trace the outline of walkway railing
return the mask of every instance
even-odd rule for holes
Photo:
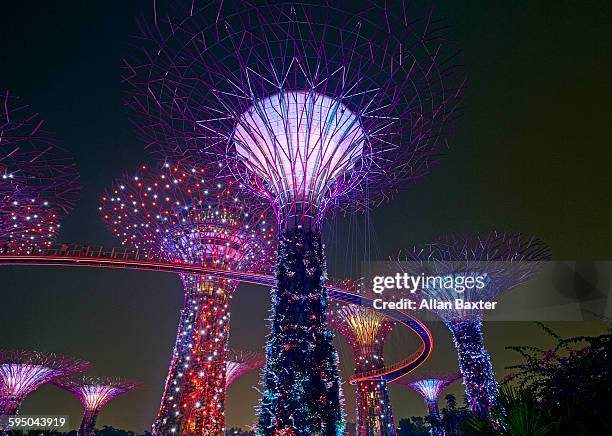
[[[54,244],[48,247],[42,248],[21,249],[16,250],[0,246],[0,255],[13,255],[30,256],[34,255],[47,256],[58,256],[73,257],[77,256],[88,257],[96,257],[117,259],[130,260],[154,260],[159,258],[159,255],[145,250],[133,249],[125,247],[120,247],[106,248],[102,246],[97,246],[73,244],[65,244]]]

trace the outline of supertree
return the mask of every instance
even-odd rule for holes
[[[95,433],[95,426],[98,415],[100,411],[108,402],[121,395],[129,391],[142,386],[141,383],[117,378],[101,378],[84,376],[76,378],[63,378],[57,379],[52,382],[56,386],[69,392],[80,401],[84,408],[83,418],[77,434],[79,436],[93,436]]]
[[[113,187],[102,199],[101,211],[109,227],[122,242],[172,262],[179,262],[235,270],[258,269],[272,264],[275,226],[269,224],[258,201],[249,202],[236,196],[233,181],[216,177],[204,167],[182,167],[165,163],[161,169],[151,169],[144,165],[135,176],[125,176],[114,183]],[[224,430],[224,409],[229,328],[229,303],[238,282],[201,275],[181,274],[185,298],[180,318],[176,342],[159,412],[153,427],[154,434],[221,434]]]
[[[465,304],[457,305],[456,298],[468,302],[492,301],[502,293],[532,278],[546,260],[550,259],[551,251],[543,241],[516,233],[502,233],[494,231],[486,234],[440,239],[423,247],[415,247],[404,252],[403,261],[398,262],[399,268],[416,275],[423,274],[427,277],[440,278],[419,289],[423,296],[433,299],[427,308],[437,314],[451,331],[458,356],[460,369],[465,386],[468,403],[473,414],[488,415],[497,392],[497,386],[490,357],[483,343],[482,326],[482,308],[479,304],[475,308]],[[461,290],[457,284],[447,286],[444,282],[462,276]],[[483,286],[463,286],[469,281],[475,284],[479,278]]]
[[[231,350],[226,365],[226,386],[228,387],[236,380],[243,375],[264,365],[265,361],[265,355],[261,353],[236,350]]]
[[[44,121],[17,97],[13,96],[9,91],[1,91],[0,96],[0,253],[26,251],[43,248],[51,244],[60,226],[59,221],[77,201],[79,194],[79,176],[74,162],[64,150],[56,145],[53,135],[46,130]]]
[[[383,350],[386,337],[392,330],[395,323],[380,312],[355,305],[339,306],[328,312],[329,325],[342,334],[350,344],[354,354],[355,370],[357,374],[385,368]],[[387,382],[380,377],[356,382],[356,435],[361,436],[383,436],[396,434],[391,405],[387,388]]]
[[[425,375],[404,377],[393,382],[409,388],[423,397],[429,413],[430,433],[433,436],[444,436],[444,433],[438,407],[438,399],[442,392],[451,384],[455,381],[462,377],[460,373],[432,373]]]
[[[128,104],[141,116],[137,125],[150,147],[171,156],[218,161],[220,168],[233,172],[251,192],[266,199],[274,207],[280,231],[271,327],[261,400],[259,433],[287,432],[302,435],[342,433],[343,423],[336,356],[326,321],[327,294],[322,286],[326,273],[320,226],[331,209],[366,209],[402,182],[414,181],[426,173],[446,142],[445,135],[459,100],[461,85],[457,82],[442,26],[427,12],[419,17],[416,5],[403,2],[382,6],[370,3],[358,11],[342,10],[326,2],[260,2],[229,0],[197,9],[191,1],[182,17],[174,10],[167,19],[159,9],[153,23],[143,23],[138,52],[125,63],[124,81],[129,84]]]
[[[84,371],[89,368],[89,363],[82,360],[50,353],[44,353],[32,351],[0,351],[0,415],[13,415],[17,413],[24,399],[31,393],[43,385],[57,378]]]

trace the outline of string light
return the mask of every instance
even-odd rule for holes
[[[272,264],[274,246],[270,244],[274,237],[274,228],[263,224],[261,204],[236,197],[232,181],[210,176],[204,168],[195,171],[167,163],[158,171],[142,166],[136,180],[127,176],[115,183],[115,188],[105,195],[100,208],[108,225],[122,242],[151,253],[171,262],[208,266],[236,271],[253,269],[264,270]],[[178,332],[159,412],[153,427],[154,434],[164,435],[174,432],[181,434],[222,434],[224,427],[224,411],[229,330],[229,302],[239,282],[226,279],[180,273],[185,293],[184,305],[181,311]],[[167,179],[174,181],[171,185],[162,182]],[[140,206],[132,210],[132,201]]]

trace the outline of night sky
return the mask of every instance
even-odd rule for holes
[[[369,215],[373,258],[382,260],[401,249],[451,232],[513,230],[536,235],[550,243],[556,260],[612,260],[612,189],[610,115],[612,57],[610,27],[612,8],[608,1],[444,1],[437,1],[437,12],[453,27],[449,32],[461,48],[469,79],[463,116],[446,155],[427,177]],[[112,179],[150,159],[134,134],[123,106],[119,70],[131,36],[136,33],[135,18],[151,13],[152,1],[65,1],[4,2],[0,11],[0,87],[20,96],[45,118],[63,146],[73,152],[82,174],[83,197],[71,215],[64,221],[59,241],[119,245],[104,225],[97,209],[99,198]],[[158,407],[175,336],[182,295],[178,277],[170,274],[132,271],[34,267],[2,268],[0,272],[1,310],[0,349],[32,349],[69,354],[92,361],[94,374],[133,378],[145,382],[145,388],[116,399],[101,413],[98,424],[141,431],[150,426]],[[267,289],[242,285],[233,299],[231,346],[258,351],[264,345],[270,300]],[[495,323],[485,326],[485,336],[498,376],[517,358],[503,347],[520,344],[546,345],[547,339],[532,323]],[[360,258],[361,253],[347,253],[353,239],[364,240],[364,223],[358,219],[339,218],[326,230],[331,274],[346,272],[346,258]],[[247,426],[255,420],[258,373],[241,378],[228,392],[227,426]],[[21,412],[28,414],[70,414],[75,426],[80,420],[80,405],[70,396],[48,385],[27,398]],[[436,348],[430,361],[420,370],[456,370],[456,359],[449,334],[440,323],[433,323]],[[427,412],[415,394],[394,386],[391,391],[395,419]],[[396,331],[385,348],[389,363],[415,351],[416,340],[409,332]],[[605,325],[595,322],[550,324],[563,336],[603,332]],[[344,378],[353,369],[348,344],[338,339]],[[353,420],[353,387],[345,385],[348,419]],[[462,386],[458,382],[447,391],[460,394]],[[537,292],[536,288],[527,286],[515,292]]]

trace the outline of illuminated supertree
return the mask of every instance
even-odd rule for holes
[[[236,196],[232,181],[214,177],[204,168],[195,167],[183,168],[165,163],[161,169],[155,170],[143,166],[136,175],[119,179],[102,199],[101,211],[109,227],[122,242],[170,261],[235,270],[257,269],[272,264],[274,227],[267,223],[258,202],[249,203]],[[239,282],[199,275],[181,274],[185,295],[179,323],[177,338],[158,416],[153,426],[154,434],[221,434],[224,430],[224,409],[229,327],[229,309],[230,299]]]
[[[483,342],[482,329],[482,309],[479,304],[475,309],[455,304],[458,298],[465,302],[490,302],[502,293],[530,279],[551,256],[550,249],[541,240],[513,233],[499,233],[494,231],[487,234],[442,239],[422,247],[417,247],[405,252],[405,262],[398,262],[400,268],[415,275],[425,274],[429,277],[439,277],[446,280],[433,280],[430,285],[419,289],[422,295],[433,300],[428,308],[440,317],[451,331],[459,360],[459,365],[466,389],[467,398],[471,411],[480,415],[487,415],[494,402],[497,391],[491,360]],[[452,282],[456,277],[462,277],[461,289],[458,281]],[[480,280],[483,286],[475,285]],[[470,287],[464,286],[470,280]],[[452,283],[447,287],[446,282]]]
[[[232,0],[212,3],[198,10],[190,1],[184,16],[177,16],[176,4],[169,19],[158,9],[154,23],[143,23],[143,34],[138,41],[143,57],[127,60],[123,79],[130,87],[129,105],[142,115],[139,128],[151,147],[166,155],[218,161],[220,168],[232,171],[251,192],[268,200],[275,210],[280,231],[271,327],[260,412],[260,434],[291,433],[301,435],[342,433],[344,427],[336,358],[326,320],[327,294],[322,286],[326,273],[320,226],[331,209],[365,209],[403,182],[413,181],[425,174],[445,144],[446,127],[458,103],[461,86],[454,82],[441,25],[433,20],[429,10],[420,17],[412,3],[370,4],[358,11],[341,10],[327,2],[260,2]]]
[[[438,407],[438,399],[442,392],[453,382],[461,378],[461,374],[457,373],[438,373],[434,374],[429,374],[425,376],[411,376],[402,378],[394,381],[394,382],[407,387],[411,389],[423,397],[429,413],[430,432],[432,436],[444,436],[444,433]]]
[[[342,334],[350,344],[354,354],[355,370],[357,374],[384,368],[383,348],[386,336],[391,332],[394,326],[394,322],[379,312],[355,305],[338,306],[328,312],[329,325]],[[356,382],[356,436],[383,436],[396,434],[386,381],[382,379],[372,379]]]
[[[79,400],[84,408],[83,418],[77,436],[93,436],[95,433],[95,426],[98,415],[100,411],[108,402],[121,395],[129,391],[142,386],[139,382],[113,378],[98,378],[85,376],[76,378],[61,378],[53,381],[54,385],[69,392]]]
[[[235,350],[231,350],[226,365],[226,386],[228,387],[236,380],[243,375],[264,365],[265,361],[265,355],[261,353]]]
[[[16,252],[42,249],[51,244],[59,228],[59,221],[77,201],[79,194],[79,176],[74,162],[65,151],[56,145],[52,134],[46,130],[44,121],[8,91],[0,91],[0,252]]]
[[[85,361],[55,354],[26,351],[0,351],[0,415],[12,415],[17,414],[20,405],[27,396],[41,386],[57,378],[84,371],[89,368],[89,363]]]

